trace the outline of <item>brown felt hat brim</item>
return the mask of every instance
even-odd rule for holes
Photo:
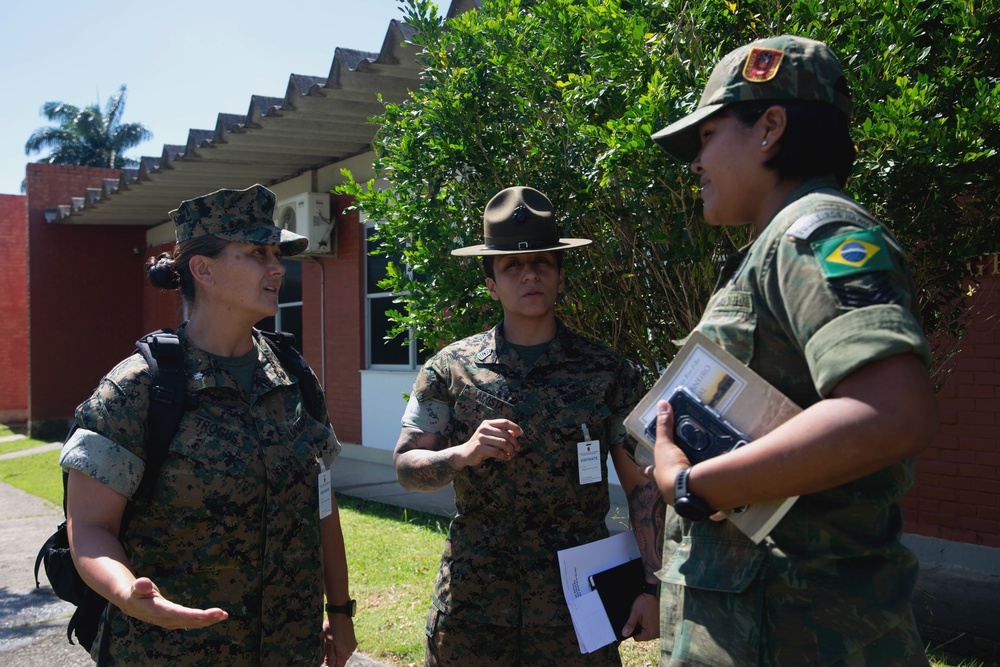
[[[557,244],[542,244],[536,247],[526,246],[522,248],[500,249],[483,244],[465,247],[453,250],[451,254],[455,256],[484,256],[499,255],[522,254],[551,251],[559,251],[584,246],[593,242],[589,239],[567,238],[560,238]]]

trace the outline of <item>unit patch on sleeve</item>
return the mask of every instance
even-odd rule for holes
[[[825,277],[829,279],[888,269],[892,269],[892,262],[879,226],[856,230],[811,243],[811,245]]]

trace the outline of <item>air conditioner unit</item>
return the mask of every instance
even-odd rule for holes
[[[305,237],[310,241],[305,253],[313,254],[335,254],[337,249],[336,228],[336,221],[331,214],[330,193],[315,193],[305,192],[277,201],[275,209],[274,220],[281,227]]]

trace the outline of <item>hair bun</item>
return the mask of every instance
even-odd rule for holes
[[[147,274],[150,282],[154,287],[171,290],[176,289],[180,286],[180,276],[174,265],[174,262],[171,254],[165,252],[154,258],[154,256],[147,260],[146,265]]]

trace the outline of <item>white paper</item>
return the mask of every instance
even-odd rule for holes
[[[569,602],[570,613],[574,623],[581,654],[590,653],[615,641],[617,637],[608,618],[599,594],[595,590]]]
[[[564,593],[582,653],[589,653],[615,641],[616,637],[598,594],[591,587],[588,580],[590,576],[641,556],[633,532],[625,531],[604,539],[559,551],[558,558]]]

